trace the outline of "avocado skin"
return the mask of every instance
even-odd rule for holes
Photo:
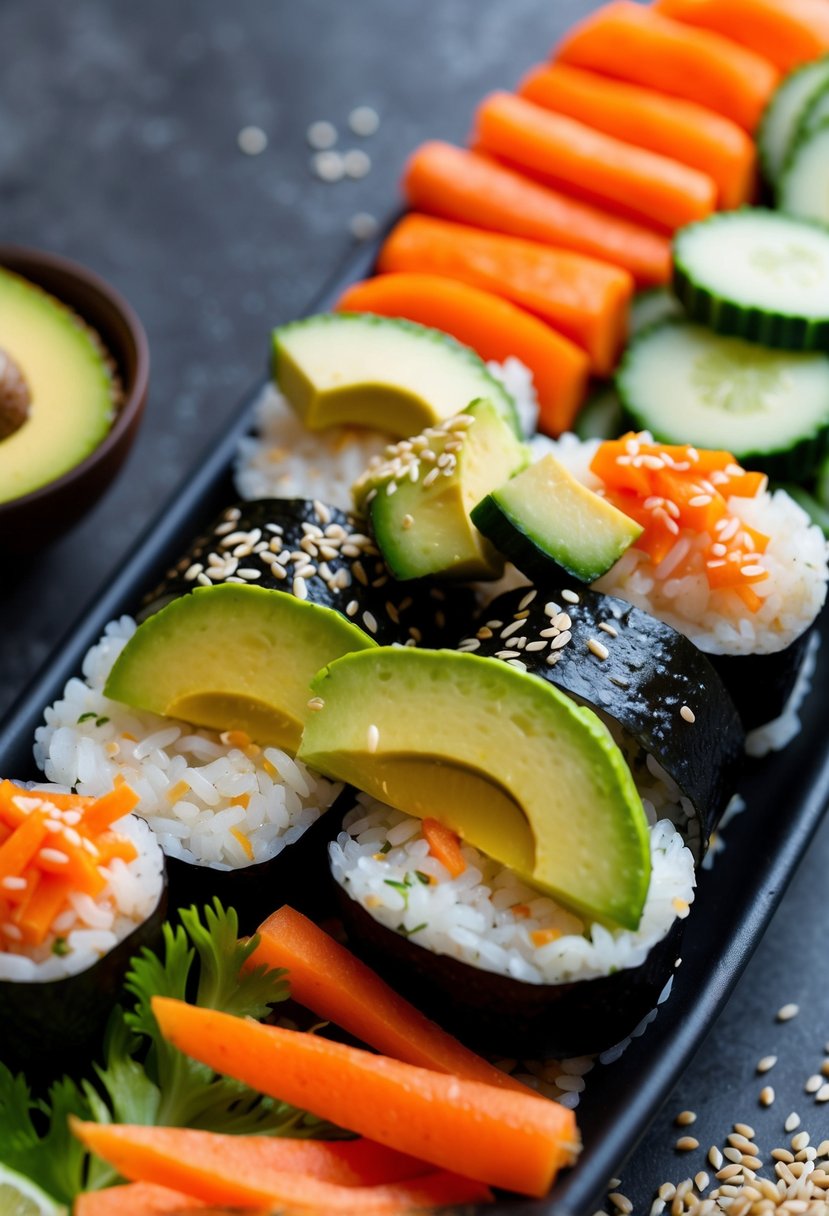
[[[332,574],[344,569],[352,575],[350,585],[344,588],[333,587],[318,574],[304,581],[309,601],[338,611],[360,627],[365,628],[364,613],[368,610],[377,625],[376,632],[365,629],[381,646],[412,641],[428,646],[451,646],[474,612],[475,598],[470,588],[453,587],[450,594],[429,579],[397,584],[373,545],[370,554],[360,559],[369,581],[365,585],[354,573],[355,558],[340,556],[327,561]],[[313,499],[265,499],[233,504],[212,521],[145,599],[138,620],[151,615],[173,599],[193,591],[200,584],[184,575],[195,564],[205,562],[208,553],[222,551],[223,534],[216,532],[232,521],[234,532],[248,532],[259,529],[265,538],[269,537],[268,524],[280,526],[286,549],[298,550],[305,535],[302,524],[321,524]],[[259,554],[251,553],[239,563],[260,571],[256,586],[291,593],[292,578],[277,579]],[[331,523],[342,525],[348,532],[366,533],[368,523],[360,517],[331,506],[327,508]],[[349,615],[345,609],[354,600],[358,605],[357,614]],[[390,615],[387,604],[391,603],[398,619]]]
[[[552,600],[570,616],[572,639],[558,651],[559,659],[553,667],[546,663],[546,652],[522,652],[522,660],[531,672],[618,724],[667,771],[697,811],[686,841],[698,861],[705,852],[710,836],[735,789],[744,759],[745,738],[736,707],[712,663],[683,634],[625,601],[586,588],[572,581],[551,578],[535,587],[537,591],[520,632],[532,640],[551,624],[543,606]],[[489,620],[512,621],[530,589],[522,587],[498,597],[478,616],[477,629]],[[497,629],[491,638],[481,638],[476,654],[493,656],[506,645]],[[605,644],[609,657],[600,661],[586,648],[589,638]],[[684,704],[694,710],[695,723],[684,722],[679,711]],[[578,594],[579,603],[566,602],[561,593],[567,588]],[[615,639],[598,628],[603,622],[617,631]]]
[[[653,1008],[678,959],[684,922],[677,919],[667,936],[651,949],[643,965],[603,977],[559,984],[533,984],[484,970],[430,950],[379,923],[339,885],[335,883],[338,912],[347,932],[349,948],[418,1008],[472,1049],[500,1056],[533,1057],[569,1057],[602,1051],[623,1040]]]

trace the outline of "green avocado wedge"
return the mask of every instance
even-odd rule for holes
[[[289,594],[246,585],[224,584],[199,589],[168,604],[141,624],[116,660],[104,690],[107,697],[131,706],[218,730],[240,730],[258,743],[297,751],[305,719],[313,714],[308,706],[311,679],[320,666],[354,650],[377,647],[370,637],[335,610],[302,600]]]
[[[630,929],[638,927],[649,885],[650,861],[648,828],[642,804],[624,758],[598,717],[543,681],[497,660],[449,651],[379,648],[342,657],[317,674],[311,690],[324,703],[307,721],[298,757],[318,772],[352,784],[412,816],[432,816],[548,894],[589,919]]]
[[[474,351],[438,330],[396,318],[346,312],[314,315],[273,330],[272,370],[275,383],[311,431],[338,425],[371,427],[402,439],[460,412],[475,398],[487,396],[516,435],[520,433],[514,399]]]

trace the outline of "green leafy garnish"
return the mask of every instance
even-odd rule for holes
[[[237,914],[216,901],[200,913],[194,906],[180,913],[181,925],[164,924],[162,949],[156,954],[146,948],[133,958],[124,986],[133,1002],[113,1012],[105,1038],[102,1063],[79,1085],[65,1078],[50,1089],[47,1101],[33,1101],[27,1082],[0,1064],[0,1162],[33,1179],[59,1201],[69,1204],[81,1189],[100,1189],[117,1181],[112,1167],[88,1154],[69,1132],[66,1120],[71,1113],[94,1121],[197,1128],[214,1132],[302,1137],[338,1135],[337,1130],[304,1112],[264,1096],[234,1080],[217,1075],[171,1046],[162,1035],[151,1010],[151,999],[160,994],[239,1016],[261,1019],[290,994],[284,972],[246,965],[259,939],[239,942]]]
[[[83,713],[79,716],[77,720],[77,724],[81,724],[86,721],[93,719],[96,719],[97,715],[95,711],[88,711]]]

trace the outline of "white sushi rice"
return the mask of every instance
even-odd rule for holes
[[[756,562],[768,571],[768,577],[751,585],[764,602],[758,612],[751,612],[732,590],[712,590],[704,573],[672,578],[673,569],[699,539],[693,534],[680,532],[673,548],[657,566],[644,551],[632,546],[607,573],[593,585],[596,590],[615,595],[655,615],[678,630],[707,653],[737,655],[773,653],[790,645],[816,618],[825,601],[827,582],[827,543],[820,529],[811,523],[805,512],[782,489],[750,498],[730,497],[728,510],[746,524],[771,538],[765,553],[757,554]],[[552,451],[584,484],[599,490],[603,484],[588,468],[601,440],[581,440],[571,433],[552,440],[537,436],[532,445],[538,457]]]
[[[254,406],[255,435],[242,437],[239,444],[234,471],[235,486],[240,497],[248,501],[269,497],[288,498],[293,497],[316,498],[347,511],[352,508],[351,486],[365,470],[372,457],[382,454],[390,439],[388,433],[357,427],[334,427],[319,431],[309,431],[280,391],[270,382],[262,390]],[[525,434],[533,434],[537,420],[538,409],[531,371],[517,359],[509,358],[503,363],[488,363],[488,370],[503,383],[514,399]]]
[[[344,830],[329,848],[334,879],[376,920],[390,929],[404,932],[417,944],[486,970],[531,983],[558,983],[604,976],[616,969],[635,967],[643,963],[650,949],[665,937],[678,916],[685,917],[693,900],[695,883],[693,858],[673,824],[663,819],[650,828],[652,874],[646,902],[638,930],[611,930],[597,923],[588,924],[467,843],[461,846],[467,869],[456,879],[429,851],[419,820],[360,794],[357,807],[344,820]],[[532,933],[550,929],[561,935],[541,947],[533,944]],[[380,852],[387,841],[392,847],[387,853]]]
[[[99,796],[111,789],[117,775],[125,779],[141,798],[136,812],[150,823],[166,855],[224,870],[268,860],[296,841],[334,801],[343,786],[318,776],[277,747],[238,746],[238,740],[108,700],[102,692],[113,663],[137,627],[131,618],[125,616],[107,626],[103,638],[89,651],[83,665],[83,677],[68,681],[63,698],[45,710],[45,723],[36,730],[35,760],[50,781],[77,788],[78,793]]]
[[[84,972],[112,950],[150,916],[157,906],[162,893],[163,877],[163,858],[160,846],[149,826],[135,815],[129,815],[112,824],[112,830],[132,841],[138,850],[138,857],[129,863],[117,858],[101,869],[107,879],[107,885],[95,899],[84,893],[70,894],[66,908],[58,914],[50,932],[40,946],[32,947],[8,939],[4,925],[0,925],[0,981],[31,982],[47,982]],[[34,803],[40,788],[48,791],[47,785],[26,791]],[[54,952],[59,943],[62,952]]]

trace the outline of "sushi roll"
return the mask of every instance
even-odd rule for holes
[[[325,705],[307,727],[300,755],[310,764],[363,790],[329,850],[340,913],[353,947],[425,1011],[479,1049],[509,1056],[569,1056],[603,1050],[622,1040],[654,1009],[673,975],[683,924],[694,898],[695,868],[707,829],[730,791],[743,740],[737,717],[711,667],[702,657],[683,688],[662,677],[665,701],[693,696],[708,743],[694,756],[716,771],[709,790],[681,788],[670,775],[681,745],[664,735],[668,716],[657,713],[646,753],[644,725],[635,738],[620,728],[605,705],[604,722],[586,698],[538,677],[532,665],[473,653],[378,650],[338,659],[316,678],[313,688]],[[613,674],[626,670],[625,698],[645,714],[665,656],[657,651],[652,671],[646,659],[653,644],[636,619],[620,623],[621,653]],[[596,684],[595,704],[603,703],[594,668],[602,660],[583,649],[584,689]],[[692,730],[674,703],[675,731]],[[642,675],[629,659],[638,638]],[[539,666],[558,649],[531,652]],[[678,650],[694,648],[679,636]],[[593,890],[606,880],[611,893]]]
[[[136,631],[136,622],[127,616],[110,624],[84,661],[82,677],[69,680],[63,697],[45,711],[45,721],[36,731],[35,760],[48,779],[92,798],[102,795],[117,781],[125,781],[139,796],[136,812],[150,825],[166,857],[169,873],[171,906],[183,906],[217,897],[238,911],[243,931],[252,931],[278,900],[289,900],[314,911],[319,890],[307,878],[324,855],[329,832],[319,821],[340,795],[342,785],[318,776],[281,747],[256,745],[244,731],[199,729],[188,722],[137,709],[105,696],[104,687],[116,661]]]
[[[788,703],[809,650],[812,628],[825,601],[827,581],[827,546],[822,533],[784,490],[769,491],[765,474],[742,470],[728,452],[654,443],[647,433],[630,434],[616,440],[584,440],[566,434],[557,441],[538,440],[539,451],[551,451],[586,485],[602,495],[643,526],[643,533],[594,587],[629,602],[680,630],[711,659],[727,687],[749,732],[776,723],[764,736],[772,746],[783,746],[797,730],[796,705]]]
[[[26,1070],[39,1077],[73,1068],[98,1047],[108,1015],[118,999],[131,957],[142,948],[158,945],[166,910],[166,885],[163,853],[150,827],[131,812],[138,799],[124,782],[98,797],[78,796],[50,786],[24,787],[5,780],[0,783],[0,935],[0,1020],[3,1026],[3,1061],[13,1070]],[[61,1027],[58,1044],[54,1027]]]
[[[451,644],[475,603],[471,592],[455,588],[450,598],[444,588],[424,580],[414,586],[394,582],[372,538],[367,535],[361,518],[315,499],[267,499],[232,505],[201,535],[145,602],[142,618],[176,597],[203,586],[245,582],[288,593],[338,611],[361,628],[380,644],[437,645]]]

